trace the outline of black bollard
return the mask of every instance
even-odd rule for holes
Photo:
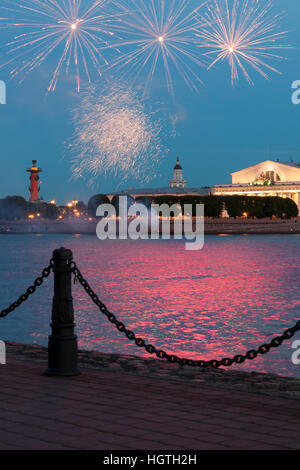
[[[52,376],[74,376],[80,374],[77,364],[77,337],[74,333],[75,326],[72,292],[72,283],[71,262],[73,258],[72,251],[64,248],[53,251],[54,269],[54,292],[52,314],[52,324],[51,322],[52,333],[49,337],[48,356],[48,368],[45,372],[45,375]]]

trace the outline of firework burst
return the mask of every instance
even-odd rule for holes
[[[68,154],[72,155],[72,170],[74,179],[83,178],[92,184],[96,182],[100,175],[108,174],[114,176],[120,175],[123,181],[130,177],[146,181],[155,174],[158,162],[168,150],[162,148],[161,139],[161,123],[152,110],[148,111],[144,102],[139,98],[138,94],[125,84],[113,82],[115,84],[101,84],[101,88],[94,85],[84,92],[80,103],[74,114],[75,129],[73,142],[68,148]]]
[[[120,50],[120,56],[114,61],[113,66],[127,77],[129,76],[135,80],[139,79],[142,71],[147,70],[147,77],[145,83],[145,92],[149,89],[154,76],[158,68],[162,66],[164,70],[168,90],[174,93],[172,71],[174,70],[181,75],[187,86],[196,90],[201,83],[198,67],[203,65],[203,61],[197,50],[194,32],[198,22],[196,14],[202,6],[197,2],[197,8],[192,8],[190,0],[132,0],[126,3],[127,14],[123,14],[121,28],[123,41],[114,46]]]
[[[64,69],[68,73],[72,68],[75,73],[78,92],[80,88],[80,79],[82,72],[90,82],[90,64],[100,76],[103,66],[107,65],[107,61],[102,52],[108,45],[110,40],[115,35],[113,24],[118,14],[112,10],[117,6],[117,1],[101,0],[84,1],[80,0],[17,0],[13,2],[6,0],[2,0],[0,10],[6,17],[0,18],[0,29],[12,29],[15,37],[5,47],[12,57],[2,63],[1,67],[11,66],[10,74],[11,78],[20,77],[21,82],[27,74],[43,64],[50,55],[57,54],[58,60],[47,91],[54,91],[61,73]]]
[[[285,59],[275,52],[289,47],[279,43],[288,33],[280,30],[280,21],[283,15],[272,14],[273,0],[264,1],[258,0],[211,0],[207,5],[204,13],[198,14],[199,23],[197,35],[200,47],[208,49],[205,55],[214,57],[208,68],[212,67],[220,61],[228,60],[230,66],[232,85],[238,81],[240,71],[252,86],[253,82],[247,69],[251,67],[263,77],[269,79],[269,72],[280,72],[271,64],[273,59]]]

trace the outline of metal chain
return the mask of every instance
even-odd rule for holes
[[[78,281],[95,304],[113,325],[131,341],[134,341],[137,346],[144,349],[150,354],[154,354],[160,359],[165,359],[172,363],[177,363],[183,366],[187,365],[192,367],[211,368],[228,367],[235,363],[240,365],[247,360],[253,360],[259,355],[263,355],[267,353],[273,348],[279,347],[283,342],[292,338],[296,332],[300,331],[300,320],[293,327],[286,330],[282,335],[274,337],[270,343],[266,343],[262,345],[257,349],[253,349],[244,354],[237,355],[232,358],[224,358],[220,360],[194,360],[182,358],[175,355],[171,355],[162,350],[157,349],[155,346],[146,343],[144,339],[137,337],[135,333],[130,330],[111,313],[103,302],[99,298],[82,275],[75,262],[73,260],[70,264],[71,270],[75,277],[74,281]],[[48,278],[53,268],[53,260],[51,260],[49,266],[44,269],[41,276],[35,279],[34,284],[28,288],[26,292],[15,302],[6,309],[0,312],[0,318],[3,318],[20,306],[24,302],[35,292],[38,287],[42,285],[45,279]]]
[[[41,276],[35,279],[34,284],[28,288],[26,292],[22,295],[20,296],[18,300],[13,303],[6,309],[1,311],[0,314],[0,318],[4,318],[5,317],[10,313],[11,313],[16,309],[24,302],[35,292],[38,287],[42,285],[45,279],[48,278],[53,268],[53,260],[51,260],[49,266],[44,269]]]
[[[229,367],[233,364],[241,364],[248,360],[253,360],[259,355],[264,355],[269,352],[272,348],[280,347],[283,342],[292,338],[296,332],[300,331],[300,320],[293,327],[286,330],[282,335],[274,337],[270,343],[261,345],[258,349],[249,350],[246,354],[237,355],[232,358],[227,357],[220,360],[194,360],[182,358],[175,355],[171,355],[162,350],[157,349],[155,346],[146,343],[144,339],[137,337],[135,333],[129,329],[112,314],[83,277],[75,262],[71,261],[71,271],[75,274],[74,282],[78,281],[95,304],[113,325],[115,325],[119,332],[123,333],[130,341],[134,341],[137,346],[144,349],[150,354],[154,354],[160,359],[165,359],[172,363],[177,363],[183,366],[187,365],[192,367],[207,368]]]

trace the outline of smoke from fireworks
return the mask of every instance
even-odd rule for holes
[[[167,84],[168,90],[173,93],[173,70],[180,74],[188,87],[197,90],[202,81],[199,76],[199,67],[203,66],[203,61],[199,55],[196,45],[195,29],[198,24],[196,14],[202,6],[199,1],[196,8],[191,7],[191,2],[187,0],[132,0],[126,2],[127,14],[123,16],[120,28],[122,32],[123,41],[114,45],[120,50],[121,55],[114,61],[113,66],[127,77],[129,76],[135,80],[139,78],[142,71],[147,70],[147,77],[144,91],[148,90],[158,68],[163,67]]]
[[[162,148],[161,139],[161,122],[153,112],[147,112],[146,106],[140,99],[137,93],[126,85],[120,83],[106,86],[102,85],[100,91],[97,86],[92,86],[85,92],[79,106],[74,115],[75,130],[73,143],[68,148],[73,157],[72,164],[73,177],[77,179],[83,177],[91,183],[95,183],[101,174],[120,175],[123,181],[129,178],[147,181],[155,175],[158,162],[168,150]]]
[[[15,37],[7,46],[12,57],[0,66],[3,67],[9,65],[11,69],[10,73],[11,79],[18,76],[22,79],[30,72],[44,63],[51,54],[57,53],[59,58],[47,91],[54,91],[63,68],[68,73],[71,68],[75,71],[78,92],[80,88],[80,77],[82,72],[90,82],[90,63],[99,76],[102,71],[102,66],[107,65],[107,61],[101,51],[108,46],[108,42],[114,35],[113,24],[117,15],[112,7],[118,3],[113,0],[93,0],[88,2],[80,0],[13,0],[1,0],[0,11],[8,16],[0,19],[0,29],[13,29]]]
[[[277,42],[286,36],[287,31],[280,31],[280,22],[282,15],[272,14],[273,0],[262,1],[258,0],[211,0],[207,5],[205,13],[198,14],[199,24],[197,35],[199,40],[199,47],[208,49],[205,55],[215,57],[209,67],[210,68],[220,61],[228,60],[231,71],[231,80],[233,85],[239,78],[239,71],[243,74],[249,83],[254,84],[248,72],[247,66],[252,68],[265,78],[269,79],[268,72],[280,72],[269,62],[275,59],[285,59],[273,51],[289,48]]]

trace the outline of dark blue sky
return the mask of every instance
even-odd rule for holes
[[[291,103],[291,85],[294,80],[300,80],[300,0],[275,0],[275,10],[279,12],[283,9],[288,13],[282,22],[282,29],[291,30],[285,42],[294,45],[293,49],[284,52],[288,60],[275,63],[283,75],[272,74],[272,81],[266,81],[255,72],[251,72],[255,84],[252,88],[242,77],[237,85],[232,89],[228,65],[224,63],[209,71],[200,70],[205,84],[200,90],[199,96],[185,87],[180,77],[174,75],[175,89],[175,99],[170,99],[167,92],[154,84],[151,93],[153,101],[165,101],[171,114],[180,111],[181,119],[177,126],[177,138],[164,138],[164,143],[171,150],[167,156],[163,156],[159,171],[161,175],[150,181],[149,187],[164,186],[168,184],[177,154],[181,157],[185,177],[190,187],[205,186],[231,182],[230,173],[268,158],[286,160],[300,160],[300,107]],[[122,185],[122,177],[100,177],[98,188],[90,188],[85,181],[70,181],[70,161],[63,154],[64,145],[69,142],[73,131],[72,122],[72,110],[79,102],[81,96],[74,93],[74,85],[66,79],[60,83],[56,92],[45,96],[51,70],[55,62],[50,60],[22,83],[13,80],[7,84],[7,105],[0,105],[1,175],[0,197],[17,194],[28,197],[28,175],[24,172],[34,158],[43,169],[41,195],[48,200],[53,198],[62,203],[72,199],[87,200],[96,191],[107,192],[114,190],[117,186],[121,188],[143,186],[130,179]],[[8,32],[2,32],[0,38],[2,46],[9,37]],[[0,71],[0,79],[7,81],[7,71]]]

